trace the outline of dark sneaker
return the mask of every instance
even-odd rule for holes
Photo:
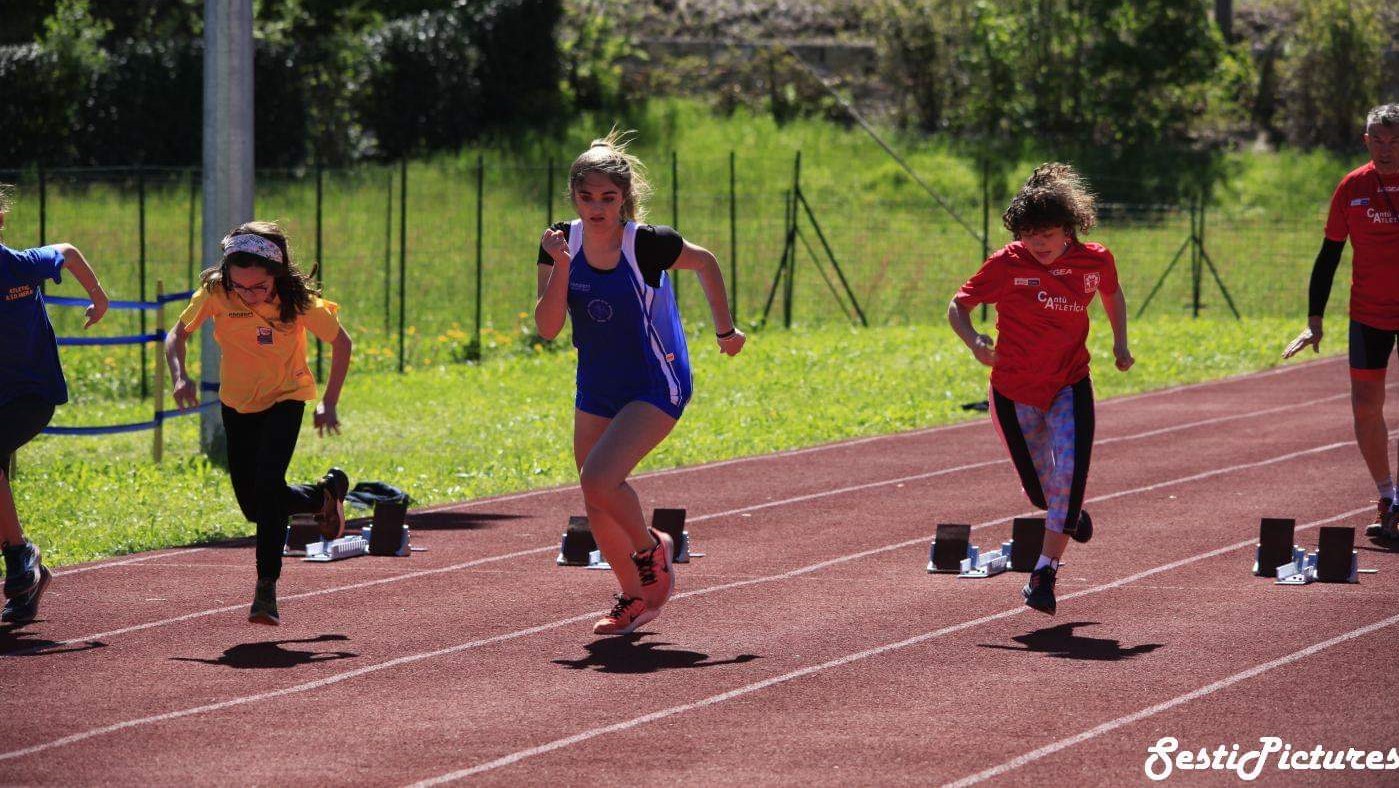
[[[344,502],[349,490],[348,477],[342,469],[332,467],[320,480],[319,485],[323,489],[324,500],[319,519],[319,524],[322,537],[328,540],[339,539],[345,532]]]
[[[33,620],[37,615],[38,606],[40,599],[51,579],[51,572],[39,563],[38,568],[38,582],[25,593],[8,598],[2,612],[0,612],[0,622],[15,624],[24,624]]]
[[[276,595],[276,580],[259,579],[256,585],[254,598],[248,618],[250,623],[275,626],[280,624]]]
[[[13,598],[30,594],[39,585],[42,566],[39,549],[31,542],[27,541],[18,546],[8,546],[3,549],[6,573],[3,591],[5,598]]]
[[[1022,590],[1027,605],[1035,609],[1053,616],[1056,611],[1056,601],[1054,593],[1056,570],[1053,566],[1046,566],[1032,572],[1029,580]]]
[[[1379,522],[1368,526],[1365,533],[1367,537],[1391,540],[1399,540],[1399,509],[1390,498],[1381,498],[1378,505],[1379,511]]]
[[[1081,509],[1077,524],[1071,529],[1065,527],[1065,533],[1071,537],[1074,541],[1081,543],[1085,543],[1089,542],[1093,534],[1093,526],[1091,518],[1086,510]]]

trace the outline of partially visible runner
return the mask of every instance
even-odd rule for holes
[[[317,387],[306,361],[307,331],[332,344],[332,362],[324,393],[312,416],[318,434],[340,432],[336,406],[350,365],[352,341],[339,322],[337,304],[321,298],[310,278],[293,263],[286,235],[276,223],[252,221],[235,228],[222,240],[223,258],[218,266],[205,271],[190,303],[167,338],[166,348],[177,406],[185,409],[199,405],[200,395],[185,366],[187,338],[207,320],[213,321],[214,337],[221,349],[219,394],[227,442],[229,479],[243,516],[256,523],[256,583],[248,620],[254,624],[279,625],[276,589],[290,514],[319,513],[322,536],[331,540],[344,534],[343,502],[348,492],[348,476],[338,468],[332,468],[314,484],[287,485],[286,474],[297,444],[307,402],[317,399]]]
[[[576,158],[569,171],[569,193],[579,219],[550,226],[542,235],[537,262],[538,301],[535,310],[536,329],[546,340],[558,336],[568,315],[578,355],[573,443],[585,506],[594,538],[622,588],[610,612],[594,625],[594,634],[623,635],[656,617],[675,587],[670,536],[646,526],[640,502],[626,477],[671,432],[692,397],[690,363],[669,269],[695,270],[710,307],[719,351],[731,356],[741,351],[746,338],[732,323],[720,268],[713,253],[685,240],[671,227],[643,224],[648,187],[640,161],[626,151],[625,137],[614,131]]]
[[[1016,240],[992,255],[958,291],[948,307],[948,322],[981,363],[991,366],[990,391],[992,421],[1008,449],[1025,493],[1033,505],[1047,512],[1043,551],[1022,593],[1028,606],[1052,615],[1056,612],[1055,583],[1057,569],[1070,537],[1087,543],[1094,527],[1083,505],[1094,435],[1094,396],[1089,371],[1089,305],[1099,293],[1113,330],[1116,367],[1124,372],[1134,364],[1127,340],[1127,312],[1112,254],[1103,245],[1078,240],[1096,224],[1095,199],[1070,165],[1051,163],[1037,167],[1003,214],[1003,224]],[[996,305],[998,340],[975,331],[969,310],[985,303]]]
[[[1385,104],[1368,111],[1363,139],[1372,160],[1343,177],[1333,194],[1323,240],[1310,277],[1308,325],[1284,350],[1283,358],[1290,358],[1309,346],[1317,353],[1323,336],[1324,312],[1347,237],[1353,244],[1349,334],[1349,356],[1354,428],[1358,446],[1377,489],[1379,521],[1367,529],[1368,536],[1392,541],[1399,540],[1399,502],[1389,461],[1388,432],[1384,416],[1386,372],[1399,335],[1399,104]]]
[[[37,436],[52,419],[56,406],[68,402],[68,392],[59,357],[56,336],[45,307],[41,285],[46,279],[58,283],[65,268],[85,289],[91,302],[86,311],[85,330],[101,320],[108,308],[109,299],[82,253],[70,244],[63,243],[24,250],[13,250],[0,243],[0,347],[5,348],[0,354],[0,543],[5,561],[4,606],[0,622],[23,625],[36,617],[40,600],[52,575],[42,564],[39,548],[24,538],[10,483],[10,459],[14,452]],[[10,208],[11,187],[0,184],[0,231]]]

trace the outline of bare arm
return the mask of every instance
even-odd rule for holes
[[[174,329],[167,334],[164,345],[164,349],[173,385],[173,396],[176,406],[183,410],[199,405],[199,393],[188,376],[186,368],[186,356],[187,340],[191,333],[182,321],[176,321]]]
[[[722,273],[715,255],[703,248],[686,241],[672,268],[696,271],[711,311],[711,315],[721,351],[734,356],[741,350],[746,338],[735,326],[730,311]]]
[[[322,398],[313,415],[313,423],[319,434],[323,435],[325,430],[338,434],[340,425],[336,411],[341,392],[349,370],[353,348],[353,342],[343,327],[332,342],[332,361],[330,373],[326,383]]]
[[[548,228],[541,239],[541,245],[554,261],[554,266],[538,265],[537,284],[538,299],[534,312],[536,328],[540,336],[548,341],[554,339],[562,329],[567,312],[567,289],[570,267],[567,236],[562,232]]]
[[[1104,309],[1109,319],[1114,337],[1114,352],[1117,368],[1122,371],[1127,371],[1135,363],[1129,349],[1127,328],[1128,314],[1123,290],[1119,288],[1115,293],[1102,299]]]
[[[96,274],[80,251],[71,244],[62,243],[54,246],[64,255],[64,266],[84,288],[92,303],[86,310],[87,320],[84,329],[90,327],[102,319],[108,309],[109,299]]]
[[[977,360],[988,366],[993,366],[996,359],[996,352],[994,348],[994,341],[990,336],[977,332],[972,323],[969,310],[964,308],[954,299],[949,302],[947,313],[948,321],[955,333],[972,351]]]

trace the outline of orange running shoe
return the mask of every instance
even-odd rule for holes
[[[646,604],[642,599],[630,597],[620,594],[616,594],[614,608],[594,625],[593,632],[598,635],[621,635],[630,633],[643,622],[639,619],[647,612]]]
[[[674,545],[670,535],[655,529],[647,529],[657,542],[652,548],[632,554],[632,559],[638,570],[645,600],[648,609],[656,611],[647,620],[654,617],[671,596],[675,587],[675,574],[672,563]]]

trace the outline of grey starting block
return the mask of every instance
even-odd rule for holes
[[[1007,549],[1008,544],[1000,549],[983,554],[974,546],[969,548],[967,557],[960,562],[958,578],[978,579],[991,577],[1004,572],[1009,568],[1010,554]]]
[[[361,530],[361,534],[368,542],[368,551],[371,555],[406,557],[411,556],[410,530],[405,521],[409,499],[405,496],[399,500],[378,502],[374,507],[371,525],[364,526]]]
[[[1292,560],[1276,569],[1276,585],[1304,585],[1313,582],[1358,583],[1361,571],[1358,565],[1358,553],[1354,548],[1355,529],[1351,527],[1322,527],[1320,534],[1317,551],[1309,554],[1301,547],[1294,548]]]
[[[689,533],[685,529],[686,509],[658,508],[653,511],[651,527],[667,534],[673,539],[673,550],[672,559],[673,563],[689,563],[692,557],[703,557],[705,553],[695,552],[691,553]]]
[[[935,537],[930,547],[927,569],[928,573],[958,573],[963,571],[961,567],[969,552],[970,524],[955,524],[941,523],[936,526]]]
[[[320,516],[313,514],[300,514],[291,516],[284,545],[283,556],[306,556],[307,545],[321,540],[320,525]]]
[[[576,566],[585,567],[590,565],[592,555],[598,550],[586,516],[570,516],[566,530],[563,535],[559,554],[556,559],[556,566]]]
[[[329,562],[369,554],[369,542],[361,536],[355,535],[343,537],[335,540],[323,540],[306,544],[306,555],[302,560],[308,562]]]
[[[1295,520],[1290,518],[1261,518],[1260,529],[1253,572],[1257,577],[1275,577],[1278,569],[1290,563],[1296,563],[1296,553],[1299,548],[1294,544],[1295,532]]]

